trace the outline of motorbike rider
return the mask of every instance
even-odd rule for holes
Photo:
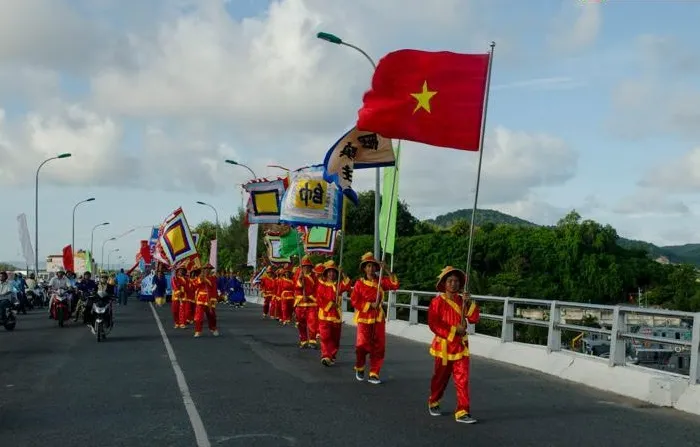
[[[59,269],[56,273],[56,276],[52,278],[49,284],[49,289],[51,294],[51,298],[49,304],[49,318],[52,319],[53,317],[51,311],[54,303],[53,292],[56,292],[60,289],[69,289],[70,285],[68,278],[67,278],[63,269]]]
[[[90,272],[85,272],[81,281],[77,284],[77,288],[83,295],[84,299],[78,305],[78,310],[75,315],[74,321],[78,320],[80,312],[84,312],[84,319],[88,326],[91,322],[91,314],[92,302],[90,298],[92,294],[98,291],[98,285],[92,278]]]
[[[4,320],[5,316],[6,308],[10,306],[13,292],[13,286],[12,282],[8,278],[8,274],[4,271],[0,271],[0,320]]]
[[[16,273],[14,276],[14,282],[13,280],[14,287],[19,305],[19,311],[26,316],[26,312],[28,305],[26,297],[26,290],[27,284],[21,273]]]

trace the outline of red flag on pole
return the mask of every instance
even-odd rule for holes
[[[486,97],[490,54],[462,54],[444,51],[434,52],[405,49],[389,53],[380,60],[373,76],[371,89],[364,94],[362,107],[358,113],[357,128],[362,131],[376,132],[384,137],[417,142],[443,147],[469,151],[479,151],[483,113]]]
[[[149,241],[145,240],[140,241],[141,244],[140,249],[140,253],[141,257],[146,265],[150,265],[151,261],[151,252],[149,244]]]
[[[74,271],[74,262],[72,250],[72,245],[68,245],[63,248],[62,258],[63,266],[66,271]]]

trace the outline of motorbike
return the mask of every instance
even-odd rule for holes
[[[4,310],[0,316],[0,321],[1,323],[7,331],[13,331],[16,326],[16,316],[18,308],[18,303],[15,296],[14,295],[0,297],[0,302],[6,301],[9,302],[5,305]]]
[[[99,291],[92,304],[93,331],[96,336],[97,342],[103,341],[113,328],[114,324],[112,309],[112,302],[114,298],[103,291]]]
[[[77,297],[77,302],[74,317],[75,322],[82,318],[82,323],[87,325],[87,317],[88,311],[92,308],[92,304],[97,292],[91,291],[89,292],[78,292]]]
[[[36,288],[30,289],[26,291],[26,295],[30,308],[41,308],[45,307],[48,303],[47,294],[44,287],[38,285]]]
[[[60,289],[53,294],[52,315],[54,319],[58,321],[58,327],[64,327],[64,322],[70,318],[71,312],[71,296],[67,289]]]

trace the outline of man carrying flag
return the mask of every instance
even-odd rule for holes
[[[317,280],[313,273],[314,266],[309,257],[304,255],[301,264],[301,270],[296,277],[295,286],[295,313],[299,335],[299,343],[300,348],[305,348],[310,347],[316,349],[318,345],[317,338],[318,331],[317,310],[317,305],[315,296],[316,284]]]

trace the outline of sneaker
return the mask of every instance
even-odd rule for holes
[[[306,349],[308,346],[308,342],[304,341],[305,342],[300,342],[299,344],[299,348],[302,349]]]
[[[368,381],[368,383],[375,385],[381,384],[382,383],[378,375],[372,374],[370,374]]]
[[[355,373],[355,377],[357,381],[364,381],[365,378],[364,371],[360,371],[356,370]]]
[[[331,359],[327,358],[322,358],[321,360],[321,364],[327,367],[329,367],[333,364],[332,363]]]
[[[199,332],[195,332],[194,337],[197,338],[201,337],[201,333]]]
[[[220,335],[218,330],[214,330],[213,332],[212,330],[212,334],[214,337],[218,337]]]
[[[434,405],[436,406],[429,407],[428,409],[430,416],[441,416],[442,414],[440,410],[440,406],[438,405]]]
[[[309,344],[310,348],[313,349],[318,350],[318,343],[314,341],[310,341]]]
[[[335,358],[331,358],[330,361],[332,365],[335,365],[336,361],[336,359]]]
[[[469,424],[473,424],[477,422],[478,421],[469,414],[468,413],[456,418],[456,422],[461,423]]]

